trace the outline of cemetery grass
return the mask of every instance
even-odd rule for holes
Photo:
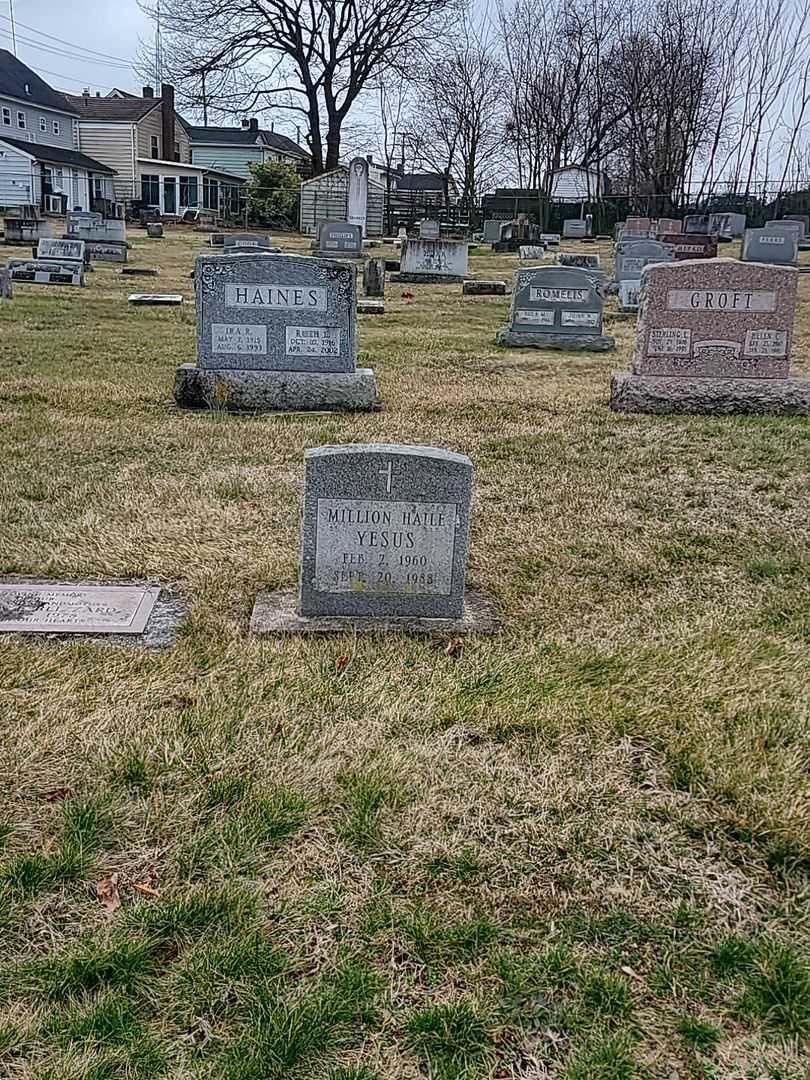
[[[462,298],[460,287],[387,286],[386,316],[359,318],[360,357],[376,370],[385,407],[379,414],[256,417],[178,413],[169,402],[175,365],[194,359],[192,259],[204,237],[171,230],[162,243],[136,239],[131,261],[162,266],[150,289],[185,293],[181,310],[129,309],[125,295],[142,287],[100,264],[83,291],[19,285],[0,309],[0,573],[63,578],[134,578],[176,583],[191,605],[175,649],[161,653],[4,637],[0,650],[0,1076],[23,1080],[98,1080],[170,1078],[374,1080],[555,1077],[564,1080],[694,1077],[806,1078],[810,1029],[808,738],[808,423],[802,419],[614,416],[606,406],[610,370],[628,368],[634,324],[609,302],[606,330],[618,339],[614,356],[508,351],[492,344],[509,298]],[[253,599],[261,589],[295,586],[303,451],[310,446],[347,441],[429,443],[470,454],[478,470],[468,586],[492,593],[504,623],[502,635],[448,643],[401,636],[257,641],[246,634]],[[810,378],[809,282],[802,278],[795,372]],[[511,277],[516,256],[471,258],[480,277]]]

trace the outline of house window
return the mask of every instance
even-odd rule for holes
[[[142,175],[142,201],[147,206],[158,206],[160,203],[160,191],[159,176],[155,175]]]
[[[152,134],[151,139],[151,159],[159,159],[159,145],[158,136]]]
[[[60,135],[61,129],[60,125],[60,121],[54,120],[52,123],[52,131],[53,135],[58,136]]]
[[[21,111],[17,111],[17,125],[19,129],[26,129],[26,114]]]
[[[2,111],[2,121],[3,125],[7,126],[11,126],[11,109],[3,106]]]
[[[47,132],[47,122],[46,118],[41,116],[39,119],[39,126],[40,132],[45,133]]]
[[[92,196],[94,200],[101,200],[105,198],[104,183],[104,178],[98,177],[92,177]]]
[[[180,206],[188,208],[195,208],[199,206],[198,182],[196,177],[180,177]]]
[[[178,142],[174,142],[174,160],[179,163],[181,159],[180,154],[180,146]]]

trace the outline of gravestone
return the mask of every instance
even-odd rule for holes
[[[539,243],[543,244],[547,247],[558,247],[561,242],[561,235],[552,233],[540,233],[538,239]]]
[[[493,244],[500,240],[500,231],[501,221],[496,219],[488,219],[484,221],[483,230],[483,242]]]
[[[575,219],[566,219],[563,223],[563,238],[572,239],[581,239],[587,235],[587,228],[585,220]]]
[[[494,280],[478,280],[465,280],[462,285],[462,295],[506,295],[506,282]]]
[[[39,240],[35,257],[39,260],[51,260],[76,262],[83,267],[86,257],[85,242],[80,240],[66,239],[45,238]]]
[[[679,219],[670,218],[666,217],[658,218],[656,225],[656,236],[660,238],[666,234],[680,234],[683,230],[683,222]]]
[[[78,232],[89,227],[100,226],[104,220],[102,214],[97,212],[83,211],[67,211],[65,217],[65,230],[69,238],[81,239]]]
[[[764,227],[766,231],[788,235],[795,239],[797,252],[804,240],[804,230],[803,226],[800,222],[780,220],[766,222]]]
[[[652,262],[668,262],[673,260],[673,252],[670,246],[654,240],[629,240],[623,238],[616,246],[614,280],[619,283],[626,281],[638,281],[645,266]]]
[[[627,218],[623,224],[622,236],[626,237],[630,235],[646,238],[650,235],[652,223],[650,217],[632,216]]]
[[[0,270],[0,299],[5,299],[9,300],[13,298],[13,290],[10,276],[8,271],[3,269],[4,270]]]
[[[741,257],[743,261],[790,266],[795,265],[798,259],[798,243],[795,231],[785,231],[770,229],[747,229],[744,236]]]
[[[264,235],[249,233],[230,233],[223,235],[223,246],[226,251],[233,249],[240,249],[253,250],[260,249],[269,251],[278,250],[273,248],[271,237]]]
[[[385,258],[371,258],[366,261],[363,268],[363,281],[364,293],[366,297],[383,297],[385,292]]]
[[[83,287],[85,283],[82,263],[74,261],[41,260],[34,258],[30,259],[11,259],[8,263],[8,272],[12,281],[16,282],[49,285],[65,285],[79,287]]]
[[[707,214],[700,214],[696,215],[687,215],[684,220],[683,232],[687,233],[710,234],[711,228],[711,216]]]
[[[367,159],[362,157],[357,157],[351,161],[349,168],[347,214],[347,222],[360,228],[361,238],[366,235],[367,210],[369,175],[369,163]]]
[[[360,225],[346,222],[327,221],[319,223],[316,241],[313,247],[313,254],[317,257],[336,257],[357,258],[362,256],[362,229]]]
[[[69,212],[66,216],[65,238],[78,240],[120,243],[126,243],[126,227],[123,219],[104,219],[99,213],[75,212]]]
[[[376,408],[376,383],[371,369],[356,369],[356,278],[353,264],[304,256],[249,253],[198,256],[195,266],[197,317],[197,365],[183,364],[176,373],[175,398],[181,406],[256,411],[336,409],[345,411]]]
[[[355,444],[306,450],[298,597],[290,591],[266,593],[257,599],[250,626],[253,633],[401,630],[410,632],[453,633],[469,630],[495,631],[497,624],[487,600],[465,592],[473,482],[473,463],[463,454],[426,446]]]
[[[4,238],[6,244],[36,244],[40,239],[52,237],[52,229],[50,223],[42,219],[36,218],[6,217],[4,221]]]
[[[717,255],[717,241],[715,237],[705,234],[687,233],[669,233],[661,236],[659,241],[672,249],[674,261],[691,261],[697,259],[714,259]]]
[[[556,261],[558,265],[563,266],[595,270],[600,270],[601,266],[600,256],[597,254],[582,254],[566,252],[561,252],[557,254]]]
[[[44,583],[0,583],[0,632],[95,634],[143,634],[161,589],[140,587],[106,587]]]
[[[806,238],[810,232],[810,215],[805,215],[798,214],[794,215],[784,215],[782,220],[786,222],[797,222],[802,225],[803,233],[803,238]]]
[[[88,256],[92,261],[126,263],[128,256],[128,244],[124,241],[111,241],[89,240],[85,242]]]
[[[582,269],[552,266],[518,270],[513,290],[510,326],[498,331],[495,343],[511,347],[595,351],[608,351],[614,348],[614,338],[602,335],[603,291],[591,272]]]
[[[544,245],[522,245],[519,249],[519,259],[522,261],[540,261],[544,259],[546,250]]]
[[[159,276],[160,272],[159,268],[150,268],[142,267],[128,266],[121,270],[121,274],[124,276],[143,276],[154,277]]]
[[[358,315],[383,315],[385,312],[385,307],[384,300],[380,299],[359,298],[357,302],[357,306],[356,310]]]
[[[639,306],[640,288],[640,279],[626,279],[619,282],[618,295],[620,309],[627,311],[638,310]]]
[[[421,239],[436,240],[440,239],[440,224],[438,220],[430,219],[423,219],[419,225],[419,236]]]
[[[660,412],[810,412],[810,382],[789,379],[789,362],[796,308],[798,275],[795,268],[718,259],[711,262],[701,261],[648,265],[643,272],[641,303],[632,375],[614,373],[611,406],[621,411]]]
[[[184,300],[183,296],[179,294],[131,294],[128,298],[128,302],[136,306],[177,306],[182,304]]]
[[[148,238],[155,239],[162,239],[164,236],[164,232],[162,223],[148,223],[146,226],[146,230]]]
[[[225,234],[220,232],[212,232],[209,237],[209,246],[214,247],[224,247],[225,243]]]
[[[429,240],[409,238],[403,241],[401,253],[400,272],[392,277],[392,281],[418,283],[458,283],[464,280],[468,272],[469,249],[466,240]]]

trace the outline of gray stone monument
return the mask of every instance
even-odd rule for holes
[[[558,247],[561,242],[561,235],[552,233],[540,233],[538,239],[538,241],[548,247]]]
[[[625,279],[619,282],[618,292],[619,304],[620,308],[625,311],[634,311],[639,309],[640,280]]]
[[[743,261],[791,266],[796,264],[798,257],[798,243],[795,231],[789,231],[766,229],[746,229],[744,236],[741,257]]]
[[[556,257],[557,265],[592,270],[600,270],[601,266],[600,256],[597,254],[582,254],[567,252],[559,252]]]
[[[77,287],[83,287],[85,283],[82,263],[71,260],[60,261],[52,259],[42,260],[33,258],[29,259],[10,259],[7,268],[10,278],[14,282],[49,285],[65,285]]]
[[[625,281],[639,281],[643,267],[652,262],[668,262],[673,261],[674,255],[672,247],[655,240],[634,240],[624,237],[616,244],[614,280],[618,283]]]
[[[0,299],[13,299],[13,290],[10,276],[7,270],[0,269]]]
[[[86,252],[85,241],[69,239],[44,238],[39,240],[35,257],[39,260],[53,260],[61,262],[74,262],[83,267],[86,260]]]
[[[385,289],[385,258],[370,258],[365,263],[363,269],[363,279],[364,293],[366,297],[384,297]]]
[[[280,249],[273,246],[271,237],[267,235],[248,233],[229,233],[223,235],[223,246],[226,251],[233,249],[240,250],[263,250],[278,253]]]
[[[519,260],[524,261],[539,262],[545,258],[546,249],[544,245],[521,245],[519,248]]]
[[[498,242],[500,238],[500,229],[502,222],[497,219],[488,219],[484,221],[483,230],[483,242],[492,244]]]
[[[366,234],[368,193],[369,177],[369,163],[367,159],[362,157],[357,157],[351,161],[349,167],[347,208],[347,220],[350,224],[359,226],[362,239]]]
[[[429,240],[438,240],[440,237],[440,224],[438,220],[432,219],[423,219],[419,224],[419,238]]]
[[[197,365],[182,365],[176,373],[175,396],[179,405],[200,408],[220,408],[237,411],[366,410],[376,408],[376,383],[371,369],[356,369],[356,273],[353,264],[304,256],[244,253],[199,256],[195,266],[197,317]]]
[[[510,326],[498,331],[495,343],[511,347],[554,349],[569,351],[611,351],[615,345],[614,338],[602,335],[603,289],[591,272],[577,268],[552,266],[522,269],[517,272],[513,291]]]
[[[480,279],[474,280],[470,279],[463,282],[462,287],[462,295],[468,295],[472,296],[483,295],[497,295],[501,296],[506,295],[507,289],[506,282],[497,280],[484,280]]]
[[[587,226],[585,220],[575,219],[566,219],[563,223],[563,238],[570,239],[583,239],[587,234]]]
[[[614,373],[610,406],[619,411],[665,413],[805,413],[810,411],[810,382],[789,378],[789,362],[796,306],[798,273],[795,268],[720,259],[649,265],[643,270],[640,312],[632,374]]]
[[[128,258],[128,244],[124,241],[87,240],[85,244],[88,257],[94,261],[105,262],[126,263]]]
[[[162,223],[148,223],[146,226],[147,237],[151,239],[162,239],[164,236],[164,231]]]
[[[343,445],[306,450],[298,601],[291,592],[267,593],[257,599],[250,628],[257,633],[396,630],[438,633],[496,629],[490,606],[481,598],[465,593],[465,576],[468,552],[473,475],[472,461],[464,455],[432,447],[400,445]]]
[[[408,238],[403,241],[401,249],[400,272],[392,276],[392,281],[415,283],[461,283],[468,274],[469,252],[467,242],[462,240],[429,240]]]
[[[361,225],[346,222],[326,221],[319,224],[316,239],[313,246],[313,253],[316,257],[327,258],[361,258],[363,249],[363,237]]]

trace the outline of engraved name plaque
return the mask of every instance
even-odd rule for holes
[[[0,632],[112,634],[143,634],[160,591],[159,588],[35,584],[0,584]]]

